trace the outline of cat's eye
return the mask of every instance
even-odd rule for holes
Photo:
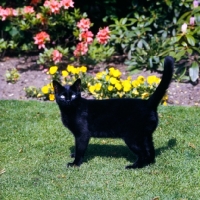
[[[65,99],[65,96],[63,95],[60,96],[61,99]]]
[[[73,99],[77,96],[73,94],[71,97]]]

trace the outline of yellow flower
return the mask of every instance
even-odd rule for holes
[[[51,68],[50,66],[49,72],[51,75],[55,74],[57,72],[58,68],[57,66],[52,66]]]
[[[128,76],[127,79],[129,81],[131,81],[132,78],[130,77],[132,76]]]
[[[167,102],[165,100],[163,103],[164,106],[167,106]]]
[[[138,76],[137,81],[141,84],[143,84],[145,80],[146,79],[142,76]]]
[[[125,94],[122,92],[117,92],[117,93],[121,99],[121,97]]]
[[[132,93],[137,96],[138,94],[139,96],[139,92],[135,89],[135,91],[134,89]]]
[[[74,68],[74,66],[70,65],[67,66],[67,70],[69,73],[70,71],[71,73]]]
[[[72,68],[71,71],[72,74],[79,74],[79,68]]]
[[[112,76],[113,75],[113,71],[116,70],[112,67],[110,68],[109,69],[109,75]]]
[[[46,85],[49,89],[49,90],[54,91],[53,85],[54,84],[50,83]]]
[[[112,91],[114,87],[111,85],[109,85],[108,88],[109,91]]]
[[[37,94],[37,98],[39,98],[43,96],[43,94],[39,93]]]
[[[105,79],[106,77],[106,81],[109,81],[110,77],[109,75],[106,75]]]
[[[117,78],[119,78],[121,76],[121,72],[117,69],[115,70],[114,70],[112,75]]]
[[[144,92],[142,95],[142,99],[146,99],[149,95],[149,93],[148,92]]]
[[[96,83],[95,85],[95,89],[96,91],[100,91],[102,84],[100,83]]]
[[[49,99],[50,101],[54,101],[55,99],[55,95],[53,94],[49,94]]]
[[[121,76],[121,72],[117,69],[114,69],[113,67],[109,69],[109,75],[114,77],[117,78]]]
[[[62,71],[62,76],[65,77],[67,77],[69,73],[65,70]]]
[[[118,82],[115,84],[115,88],[118,90],[121,90],[122,89],[122,85]]]
[[[138,80],[134,80],[133,82],[132,80],[132,84],[134,88],[138,88],[136,87],[140,86],[140,84]]]
[[[48,94],[49,92],[49,87],[46,85],[47,86],[43,86],[41,89],[41,90],[44,94]]]
[[[154,75],[150,76],[147,77],[147,82],[149,85],[158,84],[160,82],[160,78],[159,78]]]
[[[164,101],[168,100],[168,97],[166,93],[162,99]]]
[[[96,86],[93,85],[89,86],[89,89],[90,93],[94,94],[95,92],[94,93],[95,89],[95,87]]]
[[[110,79],[110,83],[114,85],[116,84],[117,80],[116,78],[112,77]]]
[[[80,69],[81,72],[86,73],[87,72],[87,68],[85,66],[81,66]]]
[[[125,79],[122,83],[124,92],[129,92],[131,89],[131,85],[130,81],[126,80]]]
[[[101,79],[103,75],[102,72],[98,72],[96,75],[97,80],[98,79]]]

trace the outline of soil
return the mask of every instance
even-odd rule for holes
[[[0,62],[0,99],[17,99],[26,100],[28,99],[25,95],[24,87],[34,86],[40,88],[49,82],[48,76],[47,76],[42,67],[36,64],[37,57],[32,56],[27,59],[23,58],[17,58],[5,57],[3,61]],[[200,83],[195,86],[190,83],[180,83],[173,81],[172,82],[168,90],[168,104],[177,105],[191,106],[195,105],[196,106],[200,106]],[[20,79],[14,84],[6,82],[5,75],[6,71],[13,68],[17,68],[20,74]],[[122,64],[109,64],[119,69],[123,72],[123,76],[127,76],[129,74],[126,70],[126,66]],[[135,78],[139,75],[144,75],[142,76],[146,77],[154,74],[161,78],[161,74],[156,73],[152,73],[148,71],[143,71],[138,74],[133,75],[133,78]],[[97,66],[90,69],[89,72],[94,73],[103,68],[102,66]]]

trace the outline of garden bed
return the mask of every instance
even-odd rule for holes
[[[22,99],[26,100],[24,88],[30,86],[34,86],[40,88],[49,82],[48,76],[44,73],[42,68],[36,64],[37,57],[29,57],[26,61],[23,57],[21,58],[15,58],[5,57],[4,61],[0,62],[0,99]],[[200,106],[200,86],[198,83],[195,87],[190,83],[178,83],[173,81],[170,86],[168,93],[169,98],[168,101],[169,104],[178,105],[193,105]],[[16,67],[20,73],[20,79],[14,84],[6,82],[5,78],[5,74],[6,70],[10,69]],[[119,69],[123,72],[123,76],[127,76],[126,66],[122,64],[113,64],[111,65]],[[151,74],[149,71],[142,71],[141,73],[133,75],[133,77],[137,77],[138,75],[142,75],[146,77]],[[90,69],[89,73],[94,73],[103,68],[98,66],[93,69]],[[160,77],[162,74],[152,73]]]

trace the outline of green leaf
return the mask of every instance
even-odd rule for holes
[[[192,65],[189,69],[189,75],[192,81],[194,82],[198,79],[199,75],[199,66],[197,62],[195,60],[192,64]]]
[[[190,45],[195,46],[195,38],[191,35],[187,34],[186,36],[187,40]]]

